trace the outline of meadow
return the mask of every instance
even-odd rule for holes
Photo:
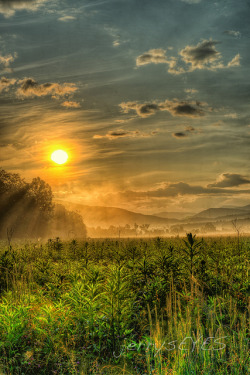
[[[249,285],[248,281],[250,238],[197,238],[190,233],[185,238],[119,239],[91,239],[87,241],[72,240],[64,243],[59,237],[43,243],[2,241],[0,249],[0,373],[8,375],[51,374],[132,374],[181,374],[186,375],[197,374],[247,374],[249,366]]]

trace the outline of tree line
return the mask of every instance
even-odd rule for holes
[[[86,228],[81,216],[77,213],[68,210],[62,205],[54,204],[52,190],[49,184],[44,181],[39,177],[34,178],[30,183],[26,182],[19,174],[14,173],[10,173],[2,169],[0,172],[0,238],[6,238],[6,233],[12,233],[15,238],[42,238],[56,236],[67,238],[71,236],[78,237],[86,237]]]

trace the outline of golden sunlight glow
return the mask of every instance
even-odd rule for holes
[[[51,160],[58,164],[61,164],[59,165],[66,163],[68,159],[68,155],[65,151],[61,150],[58,150],[54,151],[51,155]]]

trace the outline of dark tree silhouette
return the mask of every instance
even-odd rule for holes
[[[0,236],[5,239],[11,228],[11,231],[14,237],[44,237],[48,235],[63,235],[65,238],[69,232],[77,234],[75,236],[86,237],[86,228],[80,215],[74,212],[67,211],[63,206],[55,211],[53,201],[53,194],[50,186],[39,177],[34,178],[31,183],[28,183],[17,174],[9,173],[4,170],[0,170]]]
[[[33,199],[34,203],[39,210],[45,214],[49,216],[52,213],[53,209],[53,196],[51,188],[47,183],[38,177],[35,177],[29,185],[28,190],[29,199]]]

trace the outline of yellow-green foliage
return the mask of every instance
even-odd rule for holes
[[[45,244],[18,244],[7,247],[1,246],[0,259],[0,373],[8,375],[51,374],[153,374],[157,375],[170,374],[247,374],[248,365],[248,329],[249,307],[248,302],[249,238],[241,239],[241,250],[239,255],[237,242],[232,238],[199,240],[189,236],[186,241],[179,239],[164,239],[104,241],[93,240],[86,242],[52,240]]]

